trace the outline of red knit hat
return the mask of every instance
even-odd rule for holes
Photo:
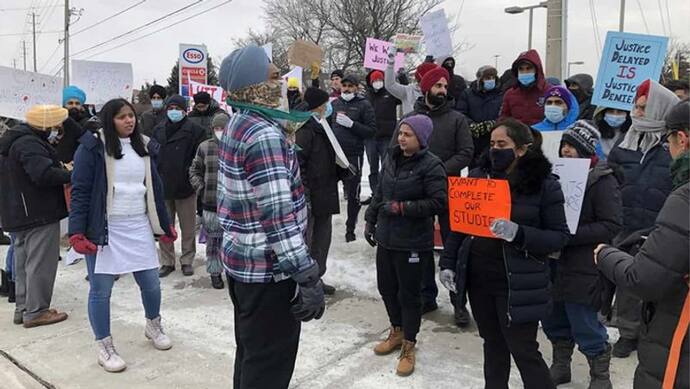
[[[641,97],[644,96],[648,97],[650,89],[650,81],[651,80],[647,79],[640,84],[637,89],[635,97],[635,101]]]
[[[430,62],[424,62],[417,67],[415,73],[415,78],[418,83],[421,82],[422,77],[429,71],[439,66],[435,64]]]
[[[384,79],[384,74],[382,71],[376,70],[372,72],[370,76],[370,81],[373,82],[378,80],[383,81]]]
[[[437,67],[427,72],[422,78],[420,84],[421,93],[425,94],[431,89],[433,85],[437,83],[440,79],[445,78],[446,81],[449,81],[449,73],[445,68]]]

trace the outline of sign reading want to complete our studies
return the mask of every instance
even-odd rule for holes
[[[662,70],[665,58],[668,41],[668,37],[616,32],[608,31],[592,99],[593,105],[631,111],[634,102],[637,86],[647,79],[658,80]]]

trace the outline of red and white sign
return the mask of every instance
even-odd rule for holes
[[[207,51],[205,45],[180,44],[179,73],[179,93],[183,96],[190,96],[189,84],[192,81],[202,84],[207,84]]]
[[[219,86],[202,84],[192,81],[189,84],[189,93],[188,97],[192,98],[194,94],[198,93],[203,91],[208,93],[218,103],[221,108],[227,112],[230,112],[229,108],[226,103],[227,93]]]

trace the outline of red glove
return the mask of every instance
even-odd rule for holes
[[[160,242],[167,244],[171,244],[174,243],[178,236],[175,228],[174,225],[170,225],[170,233],[160,237]]]
[[[396,201],[389,201],[384,204],[383,209],[383,210],[386,214],[396,216],[400,215],[404,215],[404,205],[403,207],[404,202]]]
[[[70,236],[69,240],[70,244],[74,249],[78,253],[85,255],[91,255],[96,254],[97,250],[97,246],[86,238],[83,234],[76,234],[71,236]]]

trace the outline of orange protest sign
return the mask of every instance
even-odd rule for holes
[[[502,180],[481,178],[449,177],[448,182],[450,225],[452,231],[459,232],[475,236],[494,238],[489,228],[492,221],[499,218],[510,220],[511,212],[511,196],[508,181]]]

